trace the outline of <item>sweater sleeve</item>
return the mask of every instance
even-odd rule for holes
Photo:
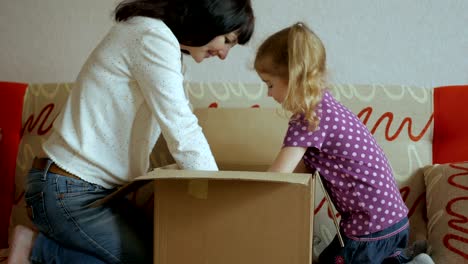
[[[183,77],[181,71],[181,54],[178,42],[173,34],[167,29],[152,29],[145,32],[136,42],[133,52],[133,58],[131,70],[147,104],[150,108],[161,128],[162,134],[167,142],[169,150],[178,164],[182,169],[205,170],[218,170],[217,166],[209,146],[196,117],[190,107],[183,85]]]

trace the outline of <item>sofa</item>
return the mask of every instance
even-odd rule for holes
[[[383,148],[389,159],[403,198],[409,209],[411,241],[428,240],[430,246],[429,251],[435,263],[468,263],[468,161],[468,113],[463,110],[468,99],[468,85],[462,85],[432,88],[398,85],[350,85],[334,84],[329,87],[335,97],[359,116]],[[276,102],[266,96],[266,87],[259,83],[187,83],[185,85],[188,96],[218,163],[229,164],[231,160],[258,161],[266,165],[272,161],[280,147],[287,124],[287,116]],[[49,135],[53,122],[63,106],[73,83],[29,84],[0,83],[2,104],[12,103],[16,97],[16,110],[1,110],[11,116],[17,115],[16,120],[0,120],[3,136],[0,142],[0,154],[10,157],[0,164],[0,180],[5,200],[0,210],[3,225],[0,234],[0,245],[5,248],[0,253],[0,263],[7,260],[8,246],[14,226],[19,225],[32,226],[27,214],[24,198],[25,177],[34,157],[41,154],[40,145]],[[323,191],[317,187],[315,195],[313,253],[316,258],[336,234],[332,215],[339,217],[332,205],[327,203]],[[173,162],[163,139],[157,142],[150,158],[153,169]],[[144,187],[131,195],[134,202],[143,207],[152,208],[150,191]],[[226,128],[226,119],[218,125],[205,121],[211,111],[230,119],[233,123]],[[259,124],[254,133],[243,127],[241,122],[248,119]],[[4,91],[18,91],[15,95],[3,96]]]

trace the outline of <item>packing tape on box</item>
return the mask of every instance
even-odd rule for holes
[[[190,180],[188,184],[188,194],[196,198],[201,199],[207,199],[208,197],[208,185],[209,183],[207,179],[198,179],[196,180]]]

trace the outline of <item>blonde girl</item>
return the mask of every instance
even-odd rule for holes
[[[279,172],[318,171],[330,196],[341,216],[340,226],[341,232],[344,236],[345,247],[340,247],[337,236],[319,257],[320,263],[407,263],[412,256],[407,256],[408,251],[400,249],[407,247],[409,227],[407,215],[408,209],[402,199],[387,158],[373,136],[355,114],[335,99],[327,89],[326,76],[326,54],[324,46],[320,38],[303,23],[297,23],[270,36],[259,47],[254,63],[254,67],[260,78],[268,85],[268,94],[281,104],[284,110],[292,113],[282,147],[269,170]]]

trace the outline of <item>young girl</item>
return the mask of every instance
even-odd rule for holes
[[[340,247],[337,236],[319,257],[320,263],[381,263],[385,260],[391,263],[404,263],[410,260],[399,250],[407,245],[409,228],[407,216],[408,210],[401,196],[388,161],[383,151],[374,138],[357,116],[336,100],[328,90],[325,79],[326,71],[326,58],[325,49],[319,37],[301,22],[271,35],[259,48],[255,60],[254,67],[260,77],[268,86],[268,94],[281,104],[283,109],[292,113],[282,148],[271,166],[269,171],[288,172],[309,170],[318,171],[331,198],[341,216],[340,229],[344,236],[344,247]]]
[[[32,219],[39,232],[35,240],[32,231],[18,228],[9,263],[22,263],[30,260],[35,263],[152,263],[152,224],[130,204],[124,200],[94,208],[87,205],[110,194],[118,187],[147,172],[149,165],[149,156],[159,136],[164,135],[172,155],[181,168],[196,170],[218,170],[210,149],[184,92],[181,57],[182,52],[188,54],[198,63],[209,57],[226,58],[231,48],[237,44],[244,44],[250,40],[254,26],[254,17],[250,0],[125,0],[117,6],[115,14],[116,23],[92,53],[83,67],[64,107],[55,122],[53,131],[43,146],[46,155],[35,159],[27,180],[25,199],[32,212]],[[30,257],[27,251],[32,245],[32,253]]]

